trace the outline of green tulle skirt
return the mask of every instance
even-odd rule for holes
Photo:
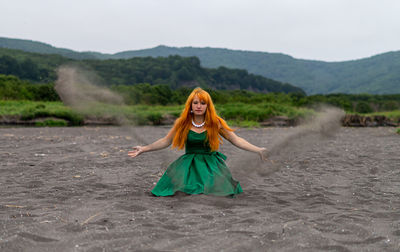
[[[222,196],[231,196],[243,192],[239,182],[233,179],[228,167],[225,165],[226,156],[219,152],[215,151],[211,152],[208,145],[204,142],[206,134],[189,131],[186,147],[186,153],[171,164],[167,169],[151,192],[156,196],[170,196],[175,194],[175,192],[180,191],[189,194],[206,194]]]

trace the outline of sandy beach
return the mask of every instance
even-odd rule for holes
[[[133,146],[151,142],[167,134],[168,127],[73,127],[69,128],[0,128],[0,251],[297,251],[400,251],[400,135],[395,133],[395,128],[340,128],[334,136],[309,136],[288,138],[297,128],[266,128],[237,130],[237,134],[257,145],[272,149],[270,159],[275,162],[261,162],[256,154],[244,152],[225,141],[221,151],[228,157],[227,162],[236,180],[240,181],[244,192],[235,198],[178,194],[172,197],[157,198],[151,195],[150,191],[168,165],[183,152],[170,149],[144,154],[134,159],[128,157],[127,152]],[[283,139],[289,139],[285,145],[279,144]]]

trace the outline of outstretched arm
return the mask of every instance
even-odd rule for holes
[[[154,151],[158,150],[163,149],[171,145],[175,132],[173,129],[171,129],[168,134],[164,137],[156,141],[151,144],[144,146],[139,146],[133,147],[133,151],[129,151],[128,154],[131,157],[135,157],[139,155],[144,152]]]
[[[254,145],[248,142],[248,141],[241,137],[237,136],[234,132],[222,129],[221,131],[221,135],[234,145],[239,148],[249,151],[254,152],[260,155],[261,159],[266,160],[266,156],[265,153],[267,150],[266,148],[262,148]]]

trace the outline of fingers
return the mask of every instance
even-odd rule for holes
[[[266,155],[267,155],[268,151],[266,148],[262,148],[261,153],[261,154]]]
[[[263,155],[261,155],[262,162],[263,161],[269,161],[273,164],[275,164],[275,161],[271,159],[269,159]]]
[[[260,156],[263,161],[267,161],[268,160],[267,155],[267,149],[265,148],[261,148],[260,152],[259,153]]]
[[[262,148],[262,150],[260,152],[260,156],[263,162],[264,161],[269,161],[273,164],[275,164],[275,161],[271,159],[268,159],[268,150],[266,148]]]
[[[135,157],[141,153],[137,151],[129,151],[128,154],[128,156],[133,157]]]
[[[128,156],[132,157],[132,158],[137,156],[142,153],[142,151],[141,146],[136,146],[132,148],[134,149],[133,150],[128,152]]]

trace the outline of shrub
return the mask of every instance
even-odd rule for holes
[[[35,106],[31,106],[25,109],[21,112],[21,119],[24,120],[32,120],[36,118],[54,117],[57,118],[63,119],[69,122],[69,125],[74,126],[78,126],[83,125],[83,121],[84,121],[82,116],[68,109],[57,110],[53,111],[52,110],[47,108],[44,104],[39,104]]]
[[[36,126],[45,127],[63,127],[68,126],[68,122],[64,120],[60,120],[46,119],[48,120],[40,121],[36,122],[35,124]]]
[[[358,102],[356,106],[355,111],[359,113],[372,113],[373,111],[373,110],[370,105],[367,102],[361,101],[359,102]]]
[[[148,121],[146,117],[146,114],[144,113],[135,113],[132,119],[132,122],[137,125],[148,125]]]
[[[387,101],[383,103],[382,108],[383,111],[390,111],[397,110],[399,107],[397,102],[393,101]]]
[[[151,122],[154,125],[161,125],[162,115],[160,112],[152,112],[146,116],[147,120]]]
[[[64,110],[65,111],[60,110],[62,111],[56,111],[56,112],[52,114],[52,116],[63,119],[69,121],[70,125],[73,126],[79,126],[83,125],[84,121],[84,117],[72,111]]]

